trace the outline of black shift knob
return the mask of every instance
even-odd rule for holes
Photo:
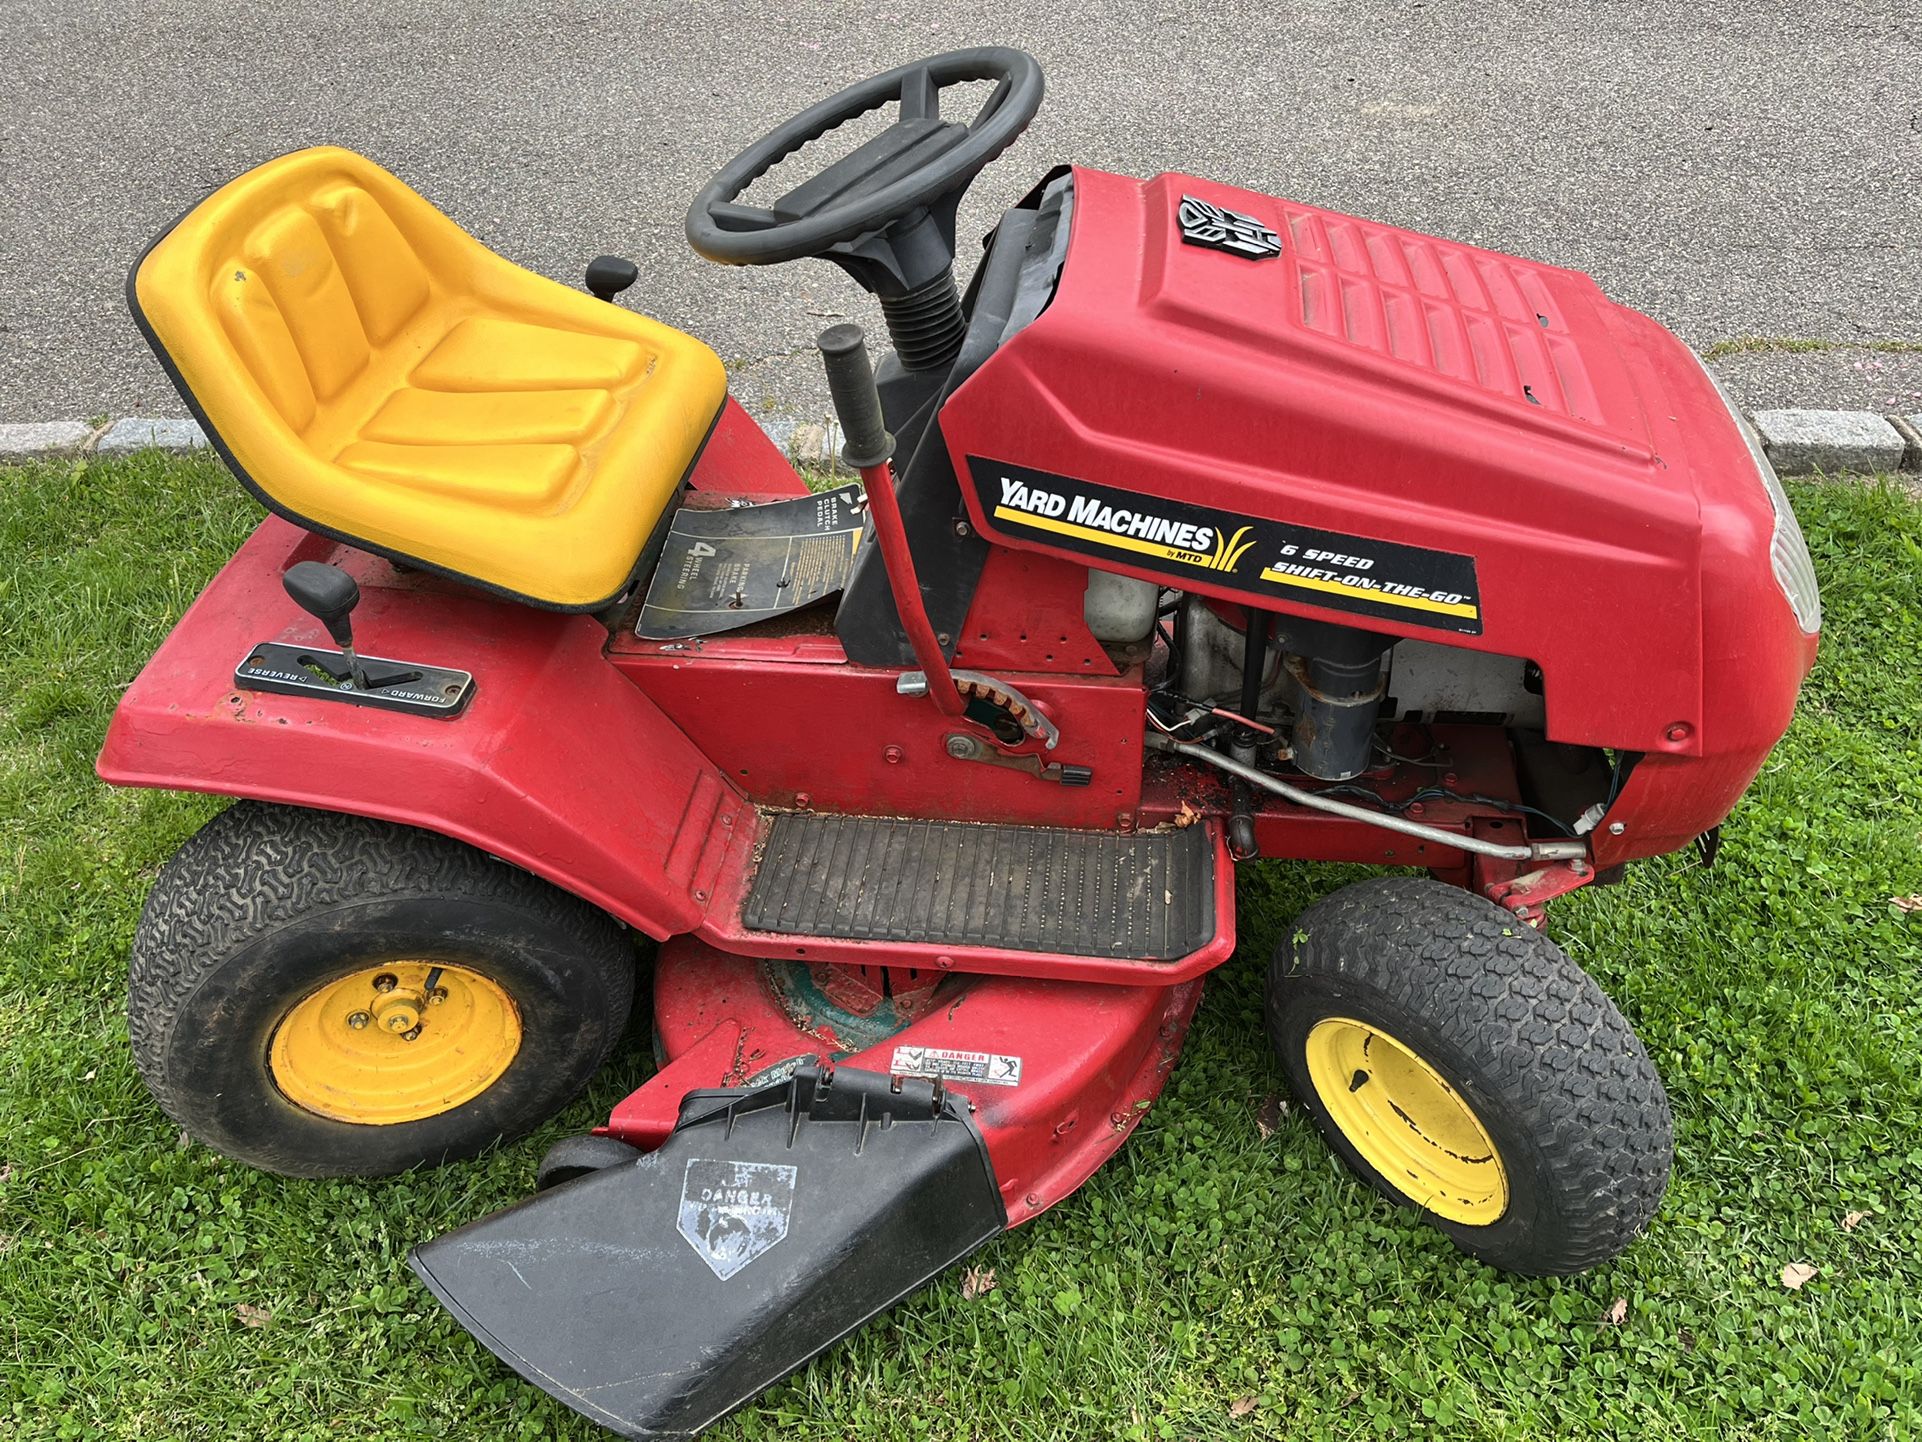
[[[638,268],[631,260],[611,255],[601,255],[589,262],[585,274],[585,283],[588,290],[601,300],[611,302],[616,295],[633,285],[638,278]]]
[[[336,643],[344,649],[352,646],[351,613],[360,601],[359,589],[353,577],[335,567],[316,561],[305,561],[290,567],[283,577],[283,586],[296,604],[323,623]]]

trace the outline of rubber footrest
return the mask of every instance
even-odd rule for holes
[[[743,912],[748,930],[849,940],[873,939],[1086,956],[1172,961],[1193,954],[1215,935],[1215,852],[1201,826],[1136,835],[1011,826],[794,813],[775,818]]]

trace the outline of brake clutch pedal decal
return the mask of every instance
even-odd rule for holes
[[[1019,1085],[1023,1061],[1020,1057],[930,1046],[898,1046],[894,1051],[890,1071],[896,1075],[939,1079],[944,1081],[1009,1086]]]
[[[1482,632],[1482,613],[1473,557],[1221,511],[970,456],[969,477],[984,513],[999,527],[1042,543],[1194,581],[1207,581],[1247,593],[1470,635]]]
[[[797,1170],[795,1166],[695,1158],[687,1162],[678,1216],[678,1230],[719,1280],[727,1280],[787,1236],[796,1190]]]

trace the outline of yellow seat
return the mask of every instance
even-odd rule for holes
[[[150,342],[240,478],[270,507],[297,522],[383,554],[461,577],[545,606],[589,610],[609,602],[627,583],[725,401],[725,372],[714,353],[692,337],[523,270],[494,254],[384,169],[346,149],[307,148],[267,163],[221,187],[174,225],[135,266],[128,298]]]

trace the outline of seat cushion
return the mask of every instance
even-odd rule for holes
[[[622,591],[726,399],[720,360],[693,337],[530,273],[494,254],[381,167],[349,151],[327,147],[299,151],[256,168],[217,190],[156,241],[129,278],[129,303],[179,388],[242,479],[276,512],[369,549],[556,608],[593,609]]]

